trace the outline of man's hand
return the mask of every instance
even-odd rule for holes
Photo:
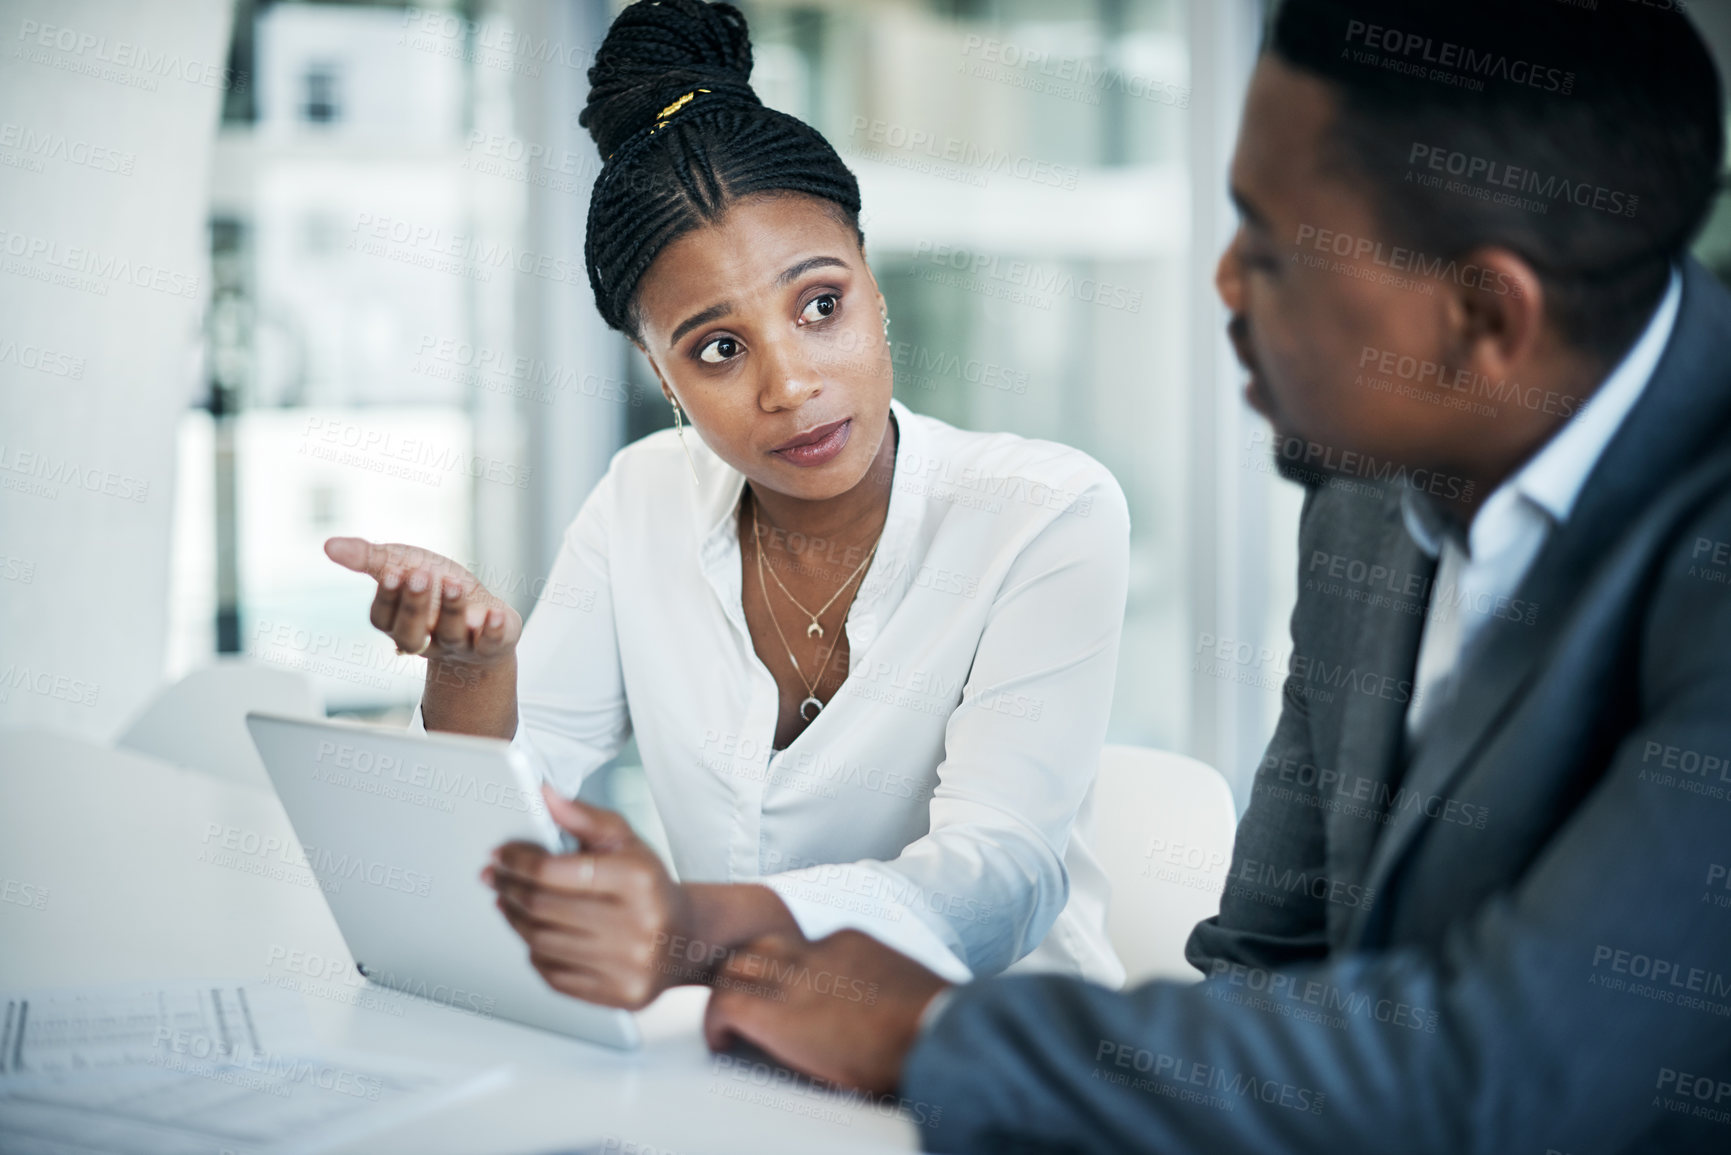
[[[676,956],[669,944],[683,944],[691,916],[689,897],[670,876],[652,848],[640,841],[621,815],[563,798],[544,786],[543,793],[551,814],[560,826],[579,837],[583,852],[559,856],[531,843],[513,842],[499,848],[481,878],[497,891],[500,910],[529,947],[531,963],[549,985],[560,992],[602,1005],[640,1010],[671,985],[705,980],[682,955]]]
[[[843,930],[812,943],[791,934],[759,937],[734,950],[717,975],[705,1019],[705,1038],[712,1051],[726,1050],[738,1038],[756,1045],[788,1066],[827,1082],[876,1094],[890,1094],[899,1085],[904,1058],[917,1038],[921,1014],[933,997],[950,985],[936,974],[859,931]]]

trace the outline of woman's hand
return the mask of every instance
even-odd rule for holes
[[[531,963],[549,985],[560,992],[598,1004],[636,1010],[648,1005],[666,988],[683,983],[706,981],[715,959],[690,960],[691,898],[669,875],[654,850],[637,838],[621,815],[563,798],[543,787],[549,810],[560,826],[578,836],[584,849],[578,854],[556,855],[530,843],[512,842],[495,850],[493,863],[482,872],[482,880],[498,892],[498,906],[529,948]]]
[[[332,537],[324,543],[328,557],[347,568],[371,576],[378,584],[369,619],[374,626],[392,637],[401,653],[423,654],[432,662],[467,667],[492,666],[512,657],[523,627],[520,614],[490,592],[462,566],[436,553],[404,544],[380,544],[354,537]]]

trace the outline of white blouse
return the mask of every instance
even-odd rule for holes
[[[717,882],[758,881],[776,890],[808,938],[856,927],[957,981],[1006,970],[1055,970],[1118,987],[1125,975],[1104,930],[1108,884],[1090,848],[1093,778],[1108,724],[1127,589],[1129,515],[1122,491],[1108,469],[1081,451],[1049,441],[962,430],[891,401],[898,439],[886,526],[846,618],[849,674],[823,710],[783,751],[772,750],[780,703],[776,682],[753,648],[742,606],[742,555],[735,521],[745,479],[690,432],[685,437],[701,483],[695,487],[674,431],[659,431],[620,450],[572,523],[519,644],[519,726],[513,743],[568,796],[634,734],[680,879]]]

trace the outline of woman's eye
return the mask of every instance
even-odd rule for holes
[[[839,303],[838,295],[825,293],[815,298],[806,305],[800,316],[800,320],[804,323],[812,323],[830,317],[835,311]]]
[[[730,337],[720,337],[706,344],[699,352],[698,358],[706,363],[717,364],[736,357],[739,351],[738,341]]]

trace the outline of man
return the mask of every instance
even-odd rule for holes
[[[1665,1],[1288,0],[1252,81],[1230,179],[1242,222],[1217,275],[1253,405],[1274,424],[1279,467],[1310,486],[1300,525],[1301,580],[1281,716],[1242,820],[1219,915],[1194,928],[1187,950],[1204,983],[1153,982],[1121,994],[1061,976],[1003,977],[956,987],[859,934],[756,941],[727,964],[707,1016],[711,1047],[747,1040],[804,1072],[920,1105],[926,1145],[943,1151],[1378,1152],[1682,1152],[1731,1150],[1731,406],[1731,299],[1686,252],[1714,197],[1723,149],[1719,79],[1696,31]],[[871,1001],[827,996],[803,976],[824,973],[876,984]]]

